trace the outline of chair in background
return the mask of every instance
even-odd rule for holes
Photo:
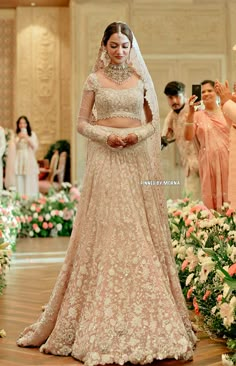
[[[53,155],[50,162],[49,168],[40,168],[40,174],[43,173],[47,174],[47,177],[44,179],[39,180],[39,192],[45,194],[47,193],[53,182],[56,174],[59,162],[59,154],[58,150],[56,150]]]
[[[56,190],[60,190],[62,187],[62,183],[64,182],[66,166],[67,156],[67,152],[64,151],[60,153],[58,167],[56,173],[57,181],[53,182],[53,186]]]
[[[62,183],[64,182],[66,163],[67,157],[67,153],[65,152],[61,152],[58,159],[58,164],[56,168],[53,172],[49,179],[43,181],[39,181],[39,189],[40,193],[47,194],[50,188],[55,188],[53,189],[60,190],[62,187]]]

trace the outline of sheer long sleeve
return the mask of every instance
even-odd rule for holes
[[[144,99],[144,111],[147,123],[146,124],[142,126],[137,128],[135,131],[135,133],[138,137],[138,142],[140,142],[152,136],[156,131],[156,129],[155,124],[153,120],[153,116],[150,108],[146,99]]]
[[[38,144],[39,145],[37,136],[32,130],[32,134],[29,138],[29,142],[28,142],[30,147],[31,147],[34,152],[36,152],[38,148]]]
[[[84,136],[94,141],[96,141],[102,144],[107,144],[107,139],[111,132],[106,131],[102,126],[94,125],[91,124],[93,105],[94,107],[96,85],[92,73],[88,78],[85,84],[82,96],[77,125],[77,131]]]
[[[140,142],[148,138],[154,134],[156,130],[152,122],[150,122],[145,125],[141,127],[137,127],[134,132],[137,136],[138,138],[138,142]]]

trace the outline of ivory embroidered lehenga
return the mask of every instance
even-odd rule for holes
[[[141,78],[134,86],[124,88],[120,86],[113,88],[106,86],[106,80],[98,77],[96,70],[88,78],[85,85],[79,119],[78,130],[90,139],[88,146],[88,157],[83,190],[66,258],[47,306],[37,322],[24,330],[17,342],[19,346],[41,346],[40,351],[57,355],[70,355],[88,365],[109,364],[113,363],[122,364],[126,362],[145,364],[157,359],[173,358],[180,359],[191,359],[196,338],[193,333],[187,310],[180,286],[172,252],[170,235],[168,225],[166,204],[162,187],[141,184],[148,180],[157,181],[161,179],[160,168],[158,118],[158,110],[154,89],[149,75],[144,67],[133,58],[133,66]],[[115,128],[92,125],[88,120],[94,100],[96,109],[97,119],[119,116],[142,119],[142,108],[144,101],[144,93],[152,111],[153,121],[136,128]],[[107,137],[112,133],[125,135],[132,132],[138,135],[139,142],[135,145],[122,149],[112,149],[106,143]],[[137,52],[133,46],[132,53]]]

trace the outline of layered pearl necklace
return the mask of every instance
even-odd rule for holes
[[[120,84],[126,81],[131,77],[134,72],[133,68],[126,64],[119,65],[110,63],[109,65],[104,68],[104,73],[107,78],[112,81],[118,84]]]

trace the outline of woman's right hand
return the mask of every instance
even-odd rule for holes
[[[115,148],[122,148],[126,146],[126,144],[121,137],[113,134],[112,134],[108,137],[107,142],[107,143],[110,147]]]
[[[18,135],[19,138],[22,139],[26,139],[26,135],[27,136],[25,133],[21,132],[19,132]]]
[[[193,113],[195,112],[195,107],[200,105],[201,103],[200,101],[196,102],[195,102],[197,98],[197,96],[196,95],[192,95],[189,99],[189,103],[188,101],[189,107],[189,111]]]

